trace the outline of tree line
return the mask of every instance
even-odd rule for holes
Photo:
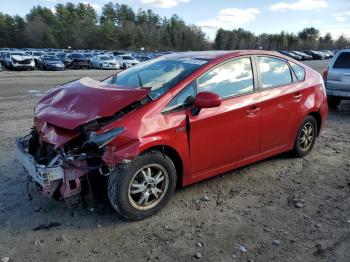
[[[139,9],[135,12],[130,6],[123,4],[106,3],[102,8],[100,16],[91,5],[82,3],[75,4],[69,2],[65,4],[57,4],[53,10],[40,6],[33,7],[25,17],[8,15],[0,12],[0,47],[22,48],[26,47],[39,48],[57,48],[88,49],[102,49],[113,50],[117,49],[136,50],[143,47],[147,50],[199,50],[208,49],[208,42],[205,35],[200,28],[194,25],[188,25],[178,16],[174,15],[169,18],[162,17],[150,10]]]
[[[232,30],[219,29],[216,34],[214,46],[215,49],[231,50],[232,49],[256,49],[261,48],[265,50],[304,50],[311,49],[315,50],[330,49],[340,49],[350,47],[350,40],[343,35],[339,36],[337,39],[333,39],[331,33],[327,33],[324,37],[320,36],[320,31],[313,27],[305,28],[296,34],[292,33],[287,33],[283,31],[278,34],[270,34],[264,33],[256,36],[254,33],[245,30],[241,28]]]
[[[33,7],[25,17],[8,15],[0,12],[0,47],[23,48],[27,47],[38,48],[53,48],[92,49],[114,50],[118,49],[127,50],[139,50],[142,46],[146,50],[155,51],[173,50],[175,51],[221,49],[227,50],[236,49],[247,49],[262,48],[268,50],[294,50],[317,49],[338,49],[350,46],[350,40],[342,36],[335,40],[329,32],[322,38],[319,31],[312,27],[303,29],[298,34],[282,32],[278,34],[262,34],[258,35],[240,28],[232,30],[219,29],[216,33],[215,42],[211,43],[206,35],[198,26],[186,24],[180,17],[174,15],[169,18],[161,17],[150,9],[146,10],[142,9],[135,11],[129,6],[125,4],[106,3],[102,8],[99,15],[91,5],[82,3],[74,4],[69,2],[65,4],[57,4],[53,10],[40,6]]]

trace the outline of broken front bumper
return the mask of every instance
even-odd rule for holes
[[[87,170],[84,169],[78,166],[81,165],[85,165],[85,162],[81,161],[75,161],[76,167],[66,167],[62,164],[50,165],[42,165],[36,162],[34,158],[28,151],[29,145],[30,135],[23,138],[18,138],[16,141],[16,154],[18,159],[22,164],[28,173],[30,178],[37,183],[40,187],[40,192],[43,196],[47,197],[52,198],[55,192],[59,192],[60,198],[65,199],[77,195],[81,192],[81,187],[80,178],[87,174]]]
[[[53,181],[62,180],[64,177],[64,169],[60,166],[56,166],[48,167],[44,165],[41,165],[37,163],[32,155],[28,153],[29,139],[23,138],[18,138],[16,141],[16,152],[17,158],[22,164],[29,174],[29,176],[43,188],[50,185]]]

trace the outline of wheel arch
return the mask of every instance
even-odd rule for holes
[[[141,154],[154,150],[156,150],[167,156],[171,159],[174,164],[176,170],[177,176],[177,186],[182,185],[183,179],[183,161],[180,155],[176,149],[168,145],[156,145],[148,148],[141,152],[139,153]]]
[[[319,135],[322,124],[322,118],[320,112],[316,111],[313,111],[309,113],[308,116],[313,116],[311,117],[315,118],[317,125],[317,136]]]

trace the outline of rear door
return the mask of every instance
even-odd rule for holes
[[[307,95],[302,81],[294,81],[296,77],[286,60],[277,57],[269,56],[257,56],[255,57],[257,65],[259,80],[259,87],[261,91],[262,105],[262,119],[261,142],[261,152],[266,152],[285,147],[291,143],[294,139],[295,132],[297,127],[300,123],[300,109]]]
[[[222,99],[222,105],[216,108],[212,108],[202,109],[198,115],[192,115],[189,109],[187,112],[189,118],[190,128],[189,136],[190,146],[191,170],[194,177],[198,176],[204,172],[208,171],[257,155],[260,149],[261,111],[261,98],[254,86],[253,68],[251,58],[248,56],[235,59],[221,64],[200,77],[197,81],[197,92],[212,92],[218,94]]]
[[[327,89],[337,90],[342,91],[350,91],[350,52],[343,51],[336,56],[330,66],[328,73],[326,84]]]

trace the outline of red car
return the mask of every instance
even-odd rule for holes
[[[325,90],[322,78],[317,72],[298,62],[275,52],[250,50],[246,51],[221,51],[187,52],[167,55],[141,64],[124,71],[102,82],[86,78],[68,83],[47,92],[35,108],[34,126],[30,134],[17,140],[17,156],[29,173],[29,177],[38,184],[41,193],[47,197],[69,200],[83,193],[94,177],[108,177],[106,188],[110,202],[120,215],[130,220],[139,220],[156,213],[168,202],[174,192],[176,184],[184,186],[290,150],[295,156],[301,157],[310,152],[326,119],[328,110]]]

